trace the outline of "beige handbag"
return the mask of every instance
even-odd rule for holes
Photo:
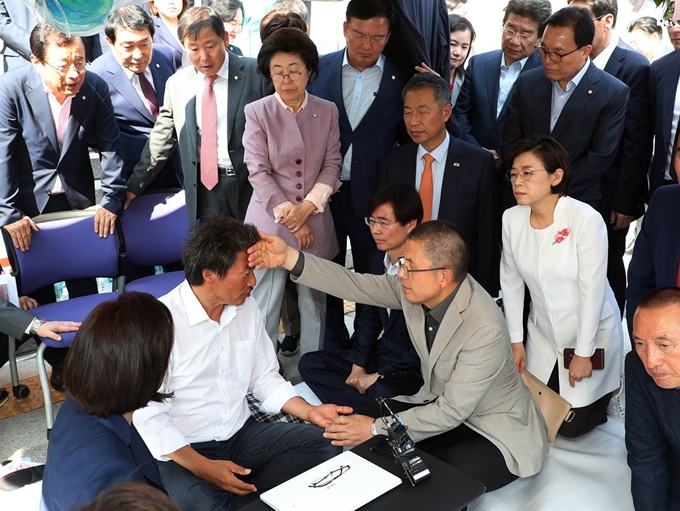
[[[521,376],[525,384],[530,390],[533,397],[542,413],[548,428],[548,438],[550,443],[554,443],[556,435],[563,422],[569,422],[573,419],[574,415],[571,404],[525,369]]]

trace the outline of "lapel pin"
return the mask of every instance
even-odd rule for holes
[[[391,78],[393,80],[397,79],[396,78],[395,75],[392,75]]]
[[[155,64],[156,68],[160,68],[160,65],[157,63]]]
[[[238,80],[240,78],[238,76],[234,76],[234,80]]]
[[[317,114],[315,113],[313,113],[312,117],[315,118],[317,117]]]
[[[587,92],[588,95],[592,95],[593,91],[589,89]]]
[[[82,97],[82,100],[86,100],[86,96],[84,94]]]
[[[453,165],[453,167],[460,167],[460,163],[458,162],[454,162]]]

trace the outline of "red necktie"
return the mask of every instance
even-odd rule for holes
[[[200,165],[201,179],[202,184],[209,190],[212,190],[218,182],[217,147],[217,112],[216,101],[213,89],[213,83],[217,77],[217,74],[210,76],[205,76],[205,85],[202,98],[202,111],[201,144],[200,153],[201,161]]]
[[[432,163],[435,159],[431,154],[427,153],[423,157],[425,164],[423,173],[421,179],[419,193],[423,206],[424,214],[423,221],[430,221],[432,217],[433,189],[433,184]]]
[[[680,258],[676,269],[676,287],[680,287]]]
[[[156,118],[158,117],[159,109],[157,93],[156,92],[144,73],[136,73],[139,78],[141,89],[145,98],[148,102],[150,111],[153,117]]]

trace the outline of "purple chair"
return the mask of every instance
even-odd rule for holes
[[[133,200],[121,219],[124,242],[124,261],[138,265],[149,266],[165,265],[181,261],[182,247],[189,233],[184,190],[155,191],[140,196]],[[137,279],[124,286],[124,290],[146,292],[158,298],[169,292],[184,280],[184,271],[175,271]]]
[[[33,219],[40,231],[33,233],[30,249],[24,252],[15,250],[8,233],[2,229],[4,240],[17,283],[19,295],[29,295],[35,290],[64,280],[101,277],[111,277],[119,287],[121,242],[119,237],[120,227],[116,227],[116,234],[104,239],[94,232],[94,211],[66,211],[38,216]],[[113,292],[80,297],[32,308],[31,313],[46,320],[83,321],[96,305],[104,301],[116,298],[120,293]],[[66,348],[72,343],[75,333],[61,334],[62,342],[43,338],[37,352],[37,365],[45,402],[48,439],[53,423],[53,410],[49,382],[44,361],[44,351],[46,347]],[[10,369],[13,385],[19,386],[15,355],[15,340],[10,337]]]

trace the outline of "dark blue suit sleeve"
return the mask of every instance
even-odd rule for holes
[[[4,299],[0,297],[0,332],[10,336],[16,339],[21,339],[24,335],[26,330],[33,320],[34,316],[27,312],[26,312]]]
[[[461,134],[459,138],[470,143],[480,146],[479,142],[475,138],[472,134],[472,122],[473,82],[474,84],[473,73],[474,63],[476,59],[473,58],[469,61],[465,76],[453,113],[453,115],[461,128]]]

